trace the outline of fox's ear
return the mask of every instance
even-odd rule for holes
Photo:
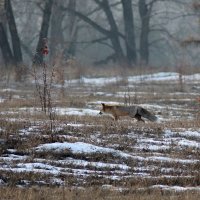
[[[101,103],[104,108],[105,104],[103,103]]]

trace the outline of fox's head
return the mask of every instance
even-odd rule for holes
[[[105,111],[105,106],[106,106],[103,102],[102,104],[102,108],[99,113],[101,116]]]

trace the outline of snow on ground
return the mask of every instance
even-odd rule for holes
[[[180,79],[180,77],[185,81],[190,81],[198,83],[200,80],[200,74],[186,75],[182,75],[180,76],[180,74],[175,72],[158,72],[160,73],[156,73],[144,75],[128,76],[127,79],[129,83],[139,83],[143,82],[162,81],[179,81]],[[81,84],[91,85],[102,86],[110,84],[114,84],[118,82],[123,80],[123,77],[117,77],[99,78],[94,78],[82,77],[81,79],[71,80],[65,82],[66,85],[72,84],[83,83]]]
[[[99,110],[89,109],[79,108],[81,109],[77,108],[56,108],[56,113],[60,115],[76,115],[80,116],[87,115],[94,116],[98,116],[99,112]]]
[[[122,178],[129,177],[139,176],[151,178],[150,173],[156,170],[159,170],[159,166],[154,165],[152,166],[148,165],[141,167],[130,167],[129,165],[122,163],[115,164],[113,163],[105,163],[100,161],[96,162],[72,158],[68,158],[61,160],[35,159],[33,163],[25,162],[28,156],[20,156],[14,155],[15,150],[11,149],[8,151],[12,153],[7,155],[9,156],[0,157],[0,170],[16,172],[30,172],[55,175],[56,176],[60,174],[69,174],[77,176],[88,176],[95,173],[97,175],[119,180]],[[132,154],[133,155],[111,148],[107,148],[94,145],[88,143],[78,142],[73,143],[65,142],[62,143],[56,142],[54,143],[48,143],[40,145],[34,148],[34,152],[39,153],[44,152],[61,153],[69,151],[74,155],[77,154],[84,154],[84,156],[90,155],[98,153],[106,155],[111,154],[115,157],[120,157],[124,159],[129,159],[134,160],[137,162],[142,162],[146,163],[150,161],[161,163],[180,163],[185,165],[188,164],[198,163],[200,160],[182,159],[159,156],[139,156]],[[178,169],[170,168],[160,168],[161,171],[166,173],[173,172],[178,172]],[[110,176],[106,175],[103,170],[104,168],[110,171]],[[11,166],[11,161],[19,161],[20,163]],[[156,150],[154,145],[149,145],[149,150]],[[141,139],[139,143],[143,141],[148,141],[148,139],[144,140]],[[151,143],[154,141],[150,138],[149,141]],[[73,168],[67,166],[74,166],[74,170]],[[158,144],[160,142],[154,142]],[[59,166],[61,165],[66,167]],[[91,169],[94,168],[95,170]],[[165,177],[166,175],[162,176]],[[190,146],[193,147],[193,145]],[[89,169],[86,168],[89,167]]]
[[[188,108],[181,106],[174,105],[174,106],[161,105],[151,104],[139,104],[139,106],[141,106],[145,108],[150,111],[152,111],[157,115],[158,119],[157,123],[159,123],[163,121],[168,121],[171,119],[179,117],[179,113],[177,112],[184,112],[190,114],[192,110]],[[79,108],[65,107],[67,108],[60,107],[56,107],[53,111],[56,115],[60,115],[67,116],[65,115],[74,116],[89,116],[102,117],[99,113],[100,110],[102,106],[98,103],[100,102],[98,100],[93,108]],[[12,115],[21,113],[26,113],[31,115],[35,115],[37,113],[42,113],[41,109],[40,108],[36,108],[24,107],[25,108],[21,108],[13,110],[12,109],[7,111],[0,112],[1,115]],[[160,116],[155,113],[154,110],[158,110],[161,112],[166,112],[166,109],[171,111],[171,118]],[[100,101],[103,102],[109,105],[124,105],[124,103],[105,101]],[[12,121],[19,121],[23,120],[19,118],[14,118],[8,117],[10,118],[5,120]],[[193,120],[193,116],[191,114],[190,119]],[[123,120],[123,116],[119,119]],[[93,105],[96,103],[92,101]],[[87,104],[90,105],[90,103]]]
[[[141,82],[146,81],[144,82],[149,81],[169,81],[169,80],[171,81],[178,80],[179,76],[179,74],[174,72],[162,72],[158,73],[144,75],[134,76],[129,76],[128,79],[129,82]]]
[[[199,138],[200,140],[200,130],[198,131],[187,130],[182,132],[180,130],[179,135],[189,137]]]
[[[130,123],[127,127],[128,133],[123,133],[119,136],[117,131],[114,125],[111,134],[101,135],[101,128],[107,129],[113,127],[106,127],[106,124],[102,124],[96,125],[97,130],[93,129],[94,133],[82,133],[82,127],[95,126],[85,121],[77,122],[70,121],[65,124],[56,124],[55,130],[60,131],[70,127],[76,127],[76,132],[73,132],[73,128],[67,129],[55,136],[64,138],[64,140],[59,140],[55,142],[46,139],[48,135],[44,135],[40,142],[36,143],[35,147],[27,148],[27,154],[23,155],[20,151],[11,147],[4,149],[0,159],[0,171],[6,171],[15,173],[19,172],[21,173],[30,172],[42,174],[50,174],[51,183],[63,185],[63,181],[59,177],[59,175],[68,175],[76,177],[80,180],[90,176],[101,177],[114,180],[122,180],[135,177],[146,178],[179,178],[186,177],[190,178],[199,174],[194,170],[190,171],[191,165],[198,165],[200,161],[197,155],[200,148],[200,129],[196,128],[187,129],[182,127],[162,129],[161,133],[157,134],[147,131],[140,125]],[[90,116],[99,116],[99,111],[102,103],[113,105],[124,104],[117,99],[123,97],[125,93],[120,86],[120,91],[110,93],[96,89],[94,93],[100,96],[100,99],[95,98],[89,100],[84,108],[71,108],[56,107],[54,111],[57,115]],[[180,103],[166,105],[162,103],[162,99],[155,99],[156,103],[142,103],[141,106],[151,110],[156,111],[156,115],[161,119],[161,123],[174,118],[182,119],[184,114],[188,120],[194,118],[191,113],[193,108]],[[131,87],[135,83],[162,82],[166,81],[171,83],[178,82],[180,77],[178,73],[170,73],[163,72],[138,76],[131,76],[127,77],[128,83]],[[71,85],[79,87],[83,85],[99,88],[109,84],[114,84],[122,80],[122,77],[94,78],[83,77],[79,80],[65,81],[65,86]],[[20,128],[18,132],[12,129],[10,134],[26,140],[27,137],[42,136],[40,127],[33,123],[30,127]],[[169,92],[167,101],[183,101],[188,103],[200,93],[189,92]],[[6,111],[0,112],[3,117],[6,114],[13,115],[25,112],[31,115],[41,111],[41,108],[20,107],[21,108],[10,109]],[[190,190],[200,190],[199,186],[195,187],[183,187],[176,185],[172,186],[164,185],[153,185],[148,188],[157,189],[181,191]],[[200,74],[186,75],[181,77],[185,81],[196,83],[200,83]],[[133,96],[137,93],[138,96],[148,95],[148,91],[133,91],[128,94]],[[20,92],[17,90],[5,89],[0,92]],[[9,120],[14,122],[18,120],[24,120],[9,117]],[[0,132],[4,133],[6,129],[0,126]],[[4,139],[0,143],[3,147],[7,141]],[[83,95],[91,93],[91,91],[82,91]],[[0,185],[5,185],[3,179],[0,179]],[[184,155],[184,150],[189,152],[187,156]],[[0,98],[0,103],[4,102],[4,98]],[[159,94],[154,91],[154,95]],[[190,152],[195,154],[190,156]],[[162,113],[167,112],[166,116]],[[76,95],[80,95],[77,91]],[[176,100],[175,96],[179,97]],[[47,157],[43,156],[47,154]]]
[[[154,160],[155,161],[169,162],[190,163],[194,163],[198,162],[198,160],[180,159],[176,158],[172,158],[160,156],[152,156],[146,157],[140,156],[136,156],[129,154],[121,152],[121,151],[110,148],[101,147],[94,145],[81,142],[69,143],[67,142],[61,143],[55,142],[57,143],[51,143],[40,145],[34,149],[37,152],[67,152],[67,150],[73,153],[74,154],[86,154],[84,155],[91,154],[100,153],[105,155],[110,153],[114,156],[123,158],[127,159],[130,158],[142,161]],[[157,141],[158,145],[150,144],[152,142],[151,138],[150,140],[146,139],[146,142],[149,142],[148,148],[146,145],[142,145],[139,141],[138,144],[140,146],[136,146],[136,150],[138,148],[145,149],[146,146],[150,151],[158,150],[165,150],[169,149],[169,146],[159,146],[162,144],[162,140],[159,144]],[[186,142],[184,143],[185,139],[184,139],[178,143],[182,143],[187,146],[196,148],[197,143],[192,143]],[[173,142],[172,140],[171,145]]]
[[[81,142],[69,143],[68,142],[60,143],[56,142],[58,143],[50,143],[41,145],[35,148],[36,152],[47,151],[62,152],[66,152],[64,151],[68,150],[75,154],[82,154],[80,153],[89,154],[99,153],[106,154],[111,153],[112,155],[117,156],[124,158],[128,158],[132,156],[131,155],[124,153],[120,151],[114,150],[110,148],[99,147],[99,146],[94,145]]]
[[[99,110],[90,109],[84,108],[67,108],[57,107],[52,111],[54,112],[58,115],[76,115],[80,116],[87,115],[94,116],[98,116],[99,112]],[[26,107],[22,108],[19,108],[19,111],[31,113],[29,114],[33,114],[37,112],[42,112],[41,109],[42,108],[31,108]],[[8,112],[10,113],[10,114],[15,112],[12,111]],[[17,114],[17,111],[16,112]]]
[[[199,149],[200,147],[200,141],[195,141],[188,138],[195,137],[200,138],[200,133],[196,131],[192,131],[174,132],[170,130],[165,130],[165,137],[162,139],[157,140],[156,138],[141,138],[137,139],[137,141],[138,145],[134,148],[136,149],[145,150],[143,149],[154,151],[168,150],[172,149],[174,145],[177,145],[176,149],[181,149],[186,147],[190,148],[194,148]],[[129,138],[134,137],[129,134]],[[185,137],[180,137],[183,136]]]
[[[62,160],[58,160],[58,163],[69,164],[73,164],[73,165],[85,167],[90,165],[91,166],[95,167],[96,168],[107,168],[114,169],[119,168],[117,169],[127,170],[131,168],[125,164],[114,164],[110,163],[98,162],[94,162],[77,159],[69,158],[68,159]]]
[[[6,100],[4,98],[0,97],[0,103],[2,103]]]
[[[19,160],[24,160],[28,158],[27,156],[22,156],[18,155],[11,153],[13,154],[4,155],[4,157],[0,157],[0,160],[7,162],[11,162]]]
[[[11,168],[8,164],[8,166],[4,165],[1,168],[0,166],[0,170],[4,170],[9,171],[21,173],[22,172],[29,172],[42,173],[40,174],[45,173],[47,173],[57,175],[60,173],[60,169],[59,167],[55,167],[51,165],[40,163],[21,163]]]
[[[187,191],[191,190],[196,191],[200,191],[200,187],[187,187],[175,186],[161,185],[154,185],[148,188],[151,189],[159,189],[173,191],[179,192],[183,191]]]

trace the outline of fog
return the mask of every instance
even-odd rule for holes
[[[34,55],[41,47],[42,38],[46,38],[49,53],[47,58],[52,64],[56,60],[63,64],[70,58],[76,59],[80,63],[99,66],[126,63],[127,66],[132,67],[139,65],[156,66],[176,66],[181,64],[198,66],[199,60],[199,49],[198,45],[183,45],[184,41],[192,40],[192,42],[198,40],[200,31],[199,24],[199,8],[195,2],[191,0],[131,0],[83,0],[45,0],[9,0],[12,9],[2,0],[0,2],[1,24],[5,31],[6,36],[4,39],[1,31],[0,35],[1,39],[0,46],[1,46],[0,57],[1,66],[6,66],[11,63],[15,63],[19,60],[28,66],[33,62]],[[22,55],[22,59],[17,59],[15,53],[16,46],[21,49]],[[11,52],[5,54],[5,38],[8,41]],[[14,20],[17,32],[13,32],[13,25],[12,20]],[[15,44],[17,36],[19,39],[19,44]],[[13,15],[13,19],[9,17],[11,12]],[[13,58],[13,62],[9,61]]]

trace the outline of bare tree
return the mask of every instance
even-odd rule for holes
[[[110,26],[109,35],[109,37],[112,43],[113,47],[115,51],[115,56],[118,60],[119,63],[122,64],[125,62],[125,57],[120,43],[119,36],[119,31],[116,23],[112,12],[110,6],[108,2],[108,0],[95,0],[95,1],[103,10],[104,11]]]
[[[48,33],[50,22],[51,12],[53,4],[53,0],[46,0],[45,2],[45,6],[44,8],[42,22],[40,31],[39,38],[36,50],[36,53],[34,59],[34,63],[39,64],[43,63],[43,55],[42,49],[44,48],[46,39],[48,35]]]
[[[182,46],[183,45],[185,46],[194,44],[195,45],[200,45],[200,38],[196,38],[191,36],[190,37],[186,39],[182,42]],[[199,16],[199,21],[200,19],[200,3],[196,1],[194,3],[193,1],[192,7],[195,13]]]
[[[123,9],[124,22],[125,32],[125,43],[126,47],[127,59],[130,66],[133,62],[135,65],[137,61],[136,46],[135,37],[134,22],[132,6],[132,0],[121,0]]]
[[[74,57],[76,54],[77,40],[79,27],[78,24],[77,16],[72,12],[67,12],[60,8],[64,5],[64,3],[60,4],[57,1],[57,6],[60,11],[60,13],[64,13],[63,17],[65,17],[64,24],[63,28],[61,27],[60,26],[63,38],[62,36],[63,41],[60,46],[62,47],[62,54],[65,60],[69,59],[70,57]],[[67,7],[72,10],[76,11],[77,7],[77,0],[69,0],[67,3]],[[64,41],[65,39],[65,43]]]
[[[61,0],[56,3],[53,4],[52,11],[51,24],[51,28],[49,40],[50,44],[49,49],[50,47],[50,56],[52,63],[55,59],[55,57],[59,50],[58,51],[59,46],[61,48],[63,48],[64,40],[63,32],[62,27],[62,25],[65,14],[60,8],[60,5],[62,5],[64,1],[62,0]]]
[[[75,56],[76,50],[76,44],[78,31],[77,22],[77,18],[75,14],[71,13],[69,13],[68,19],[69,23],[68,28],[69,42],[67,48],[65,50],[66,57]],[[74,10],[76,10],[77,5],[77,1],[75,0],[69,0],[68,7]]]
[[[4,27],[2,22],[0,22],[0,45],[4,61],[6,66],[8,65],[12,65],[14,64],[14,60],[10,46],[8,40]]]
[[[139,0],[138,4],[140,17],[141,19],[141,25],[140,42],[140,46],[139,50],[140,56],[140,62],[144,64],[148,64],[149,60],[149,33],[150,29],[149,25],[150,21],[150,16],[153,3],[151,1],[151,4],[147,4],[147,1],[145,0]]]
[[[1,49],[7,45],[8,49],[1,52],[7,55],[2,56],[7,63],[12,61],[17,62],[23,57],[18,50],[20,45],[23,47],[24,58],[27,62],[32,56],[33,48],[37,47],[37,53],[35,56],[35,62],[43,63],[43,55],[41,50],[45,44],[43,38],[48,38],[50,54],[50,59],[55,59],[59,53],[60,58],[67,58],[74,55],[82,57],[86,62],[91,60],[96,64],[105,64],[110,61],[118,63],[122,65],[131,67],[139,63],[146,65],[155,63],[154,56],[160,64],[164,58],[168,62],[177,61],[177,54],[175,58],[170,52],[170,48],[175,50],[179,48],[177,43],[174,45],[176,38],[182,40],[182,37],[186,35],[186,31],[179,31],[188,27],[189,25],[177,27],[173,25],[182,20],[172,19],[181,14],[186,16],[188,11],[184,10],[183,6],[179,6],[183,1],[187,3],[193,0],[111,0],[87,0],[83,1],[71,0],[61,0],[57,1],[51,0],[26,1],[26,0],[17,1],[15,5],[11,0],[7,0],[7,10],[10,2],[14,12],[14,16],[7,14],[7,20],[10,30],[5,29],[5,27],[1,25]],[[22,2],[26,2],[28,10],[21,6]],[[18,28],[21,41],[16,37]],[[11,24],[13,17],[18,25]],[[83,50],[86,56],[89,52],[90,58],[82,55]],[[198,1],[194,4],[195,10],[198,6]],[[42,17],[40,12],[36,8],[42,9]],[[31,14],[32,16],[31,20],[26,20]],[[31,38],[27,32],[33,32]],[[37,26],[41,20],[41,27]],[[37,23],[31,23],[32,19]],[[33,7],[34,12],[30,12]],[[1,0],[0,4],[5,1]],[[195,38],[189,37],[190,40]]]
[[[7,0],[5,5],[6,5],[6,11],[7,19],[10,31],[12,42],[13,56],[15,60],[15,62],[17,65],[21,63],[22,63],[23,59],[22,61],[22,54],[20,40],[19,38],[17,29],[14,16],[13,13],[12,4],[11,6],[11,1],[9,0]]]
[[[15,20],[15,18],[13,14],[12,6],[10,0],[6,0],[8,1],[1,1],[0,4],[0,17],[1,15],[0,22],[0,45],[5,64],[8,65],[17,65],[21,63],[22,63],[22,56],[20,40],[18,34],[16,25]],[[6,20],[6,18],[9,26],[12,43],[12,50],[9,44],[8,38],[4,26]],[[13,49],[13,54],[12,52]]]
[[[111,59],[114,61],[118,62],[119,64],[124,65],[131,66],[131,64],[135,64],[137,59],[136,51],[136,47],[134,31],[134,24],[132,7],[131,0],[126,1],[122,1],[121,3],[123,7],[123,13],[125,24],[125,35],[122,33],[120,33],[119,28],[114,17],[112,10],[112,6],[109,2],[108,0],[94,0],[94,2],[100,7],[95,9],[96,11],[98,10],[102,10],[105,15],[110,28],[109,29],[104,27],[100,25],[89,17],[89,14],[84,14],[80,12],[68,7],[67,7],[63,9],[71,13],[72,13],[91,26],[97,31],[101,33],[103,36],[102,38],[91,41],[94,42],[101,42],[106,40],[109,39],[111,43],[111,46],[114,52],[112,55],[108,55],[105,59],[104,61],[100,62],[98,63],[102,63],[105,61],[109,61]],[[125,55],[121,42],[125,43],[126,49],[126,55]]]

